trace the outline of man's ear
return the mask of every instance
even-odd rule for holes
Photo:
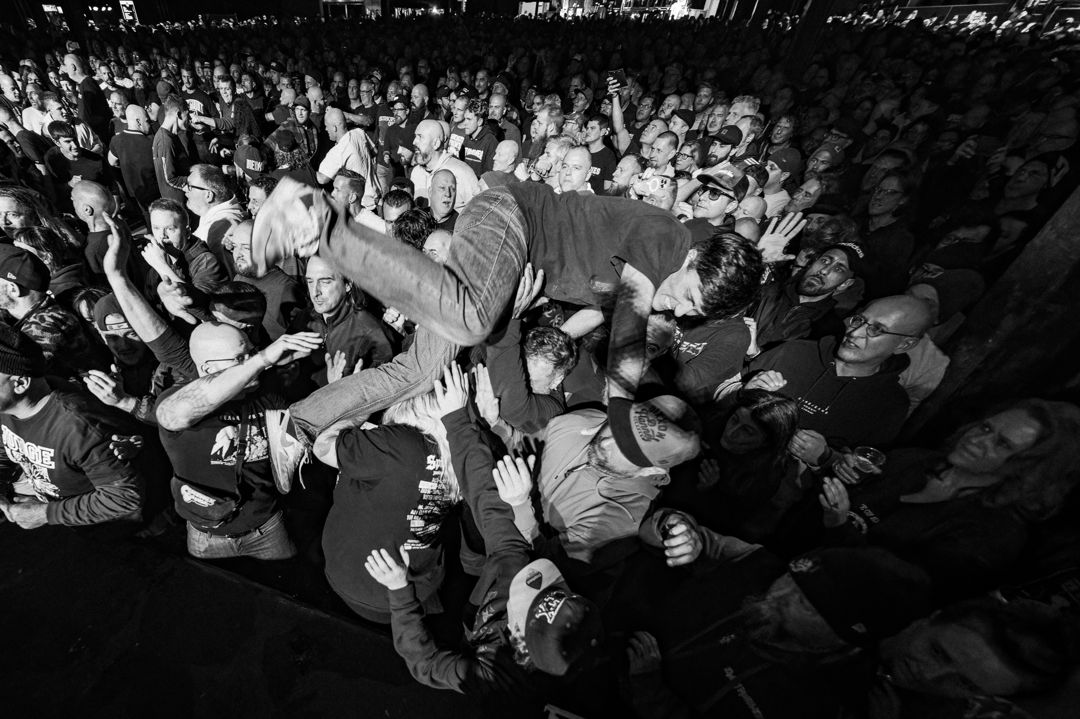
[[[921,336],[914,338],[905,338],[897,347],[892,354],[902,354],[912,349],[921,340]]]
[[[833,290],[833,294],[839,294],[845,291],[849,288],[854,284],[856,278],[853,277],[846,280],[839,285]]]
[[[688,252],[685,260],[683,266],[687,267],[695,260],[698,255],[698,251],[695,249],[690,249]]]
[[[782,184],[788,180],[791,174],[790,172],[782,172],[780,176],[780,184]]]
[[[31,383],[31,378],[26,376],[12,376],[12,385],[16,394],[24,394],[28,389]]]

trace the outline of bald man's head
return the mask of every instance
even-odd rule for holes
[[[733,214],[736,220],[744,218],[748,218],[755,221],[760,221],[764,216],[766,210],[767,204],[763,197],[756,196],[747,196],[738,205]]]
[[[336,142],[346,134],[347,130],[347,124],[343,111],[337,108],[329,108],[325,111],[324,118],[324,128],[329,138],[332,142]]]
[[[416,162],[421,165],[426,165],[439,157],[446,140],[446,136],[442,124],[434,120],[423,120],[418,125],[415,131],[414,140]]]
[[[101,216],[106,213],[111,214],[116,210],[114,198],[110,192],[103,186],[95,182],[83,180],[77,183],[72,188],[71,197],[77,216],[90,226],[92,219],[100,221]]]
[[[149,134],[150,128],[150,124],[149,117],[146,111],[142,106],[135,104],[131,104],[127,106],[125,113],[125,121],[127,130],[138,132],[142,134]]]
[[[201,377],[229,368],[231,362],[252,350],[250,342],[241,330],[228,324],[213,322],[200,323],[192,332],[189,341],[189,353]]]
[[[934,323],[933,310],[929,303],[919,298],[907,295],[895,295],[874,300],[846,321],[847,329],[837,348],[837,358],[850,365],[863,367],[874,371],[891,356],[910,351]]]
[[[516,167],[520,150],[518,143],[513,140],[503,140],[497,145],[493,160],[493,171],[510,172]]]
[[[85,74],[86,68],[85,61],[79,56],[73,53],[69,53],[64,56],[63,66],[65,71],[67,71],[69,75],[80,74],[78,75]]]

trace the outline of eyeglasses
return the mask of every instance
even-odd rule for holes
[[[911,338],[916,338],[920,335],[915,335],[893,332],[888,330],[878,323],[869,321],[864,315],[852,315],[845,319],[845,324],[851,329],[857,329],[866,325],[866,333],[868,337],[873,338],[883,335],[890,335]]]
[[[242,363],[254,354],[250,351],[246,351],[236,356],[231,358],[208,359],[204,361],[209,371],[208,373],[213,373],[224,370]],[[217,369],[210,369],[213,364],[228,363],[228,364]]]
[[[706,196],[711,201],[716,201],[722,197],[725,197],[731,200],[737,199],[732,195],[718,188],[712,187],[701,189],[702,194]]]
[[[209,188],[193,184],[185,180],[184,187],[184,191],[197,190],[209,192],[215,192]]]
[[[679,152],[675,154],[675,158],[680,158],[688,160],[693,159],[693,155],[687,153]]]

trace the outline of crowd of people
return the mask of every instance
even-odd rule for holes
[[[391,627],[395,646],[416,680],[497,706],[554,704],[585,717],[1037,717],[1076,679],[1080,648],[1076,609],[1005,590],[1039,566],[1046,576],[1078,567],[1077,557],[1039,554],[1049,530],[1078,516],[1080,408],[1061,401],[1016,396],[925,447],[903,446],[901,429],[948,371],[950,342],[968,313],[1077,185],[1078,77],[1062,39],[952,25],[831,23],[815,56],[793,69],[788,24],[749,27],[710,21],[547,20],[471,17],[376,22],[285,21],[97,30],[74,38],[48,29],[11,38],[0,64],[0,414],[3,518],[27,531],[48,525],[121,527],[142,538],[182,533],[193,558],[311,562],[356,615]],[[326,511],[299,530],[292,503],[323,493]],[[464,604],[442,591],[455,571],[473,587]],[[428,620],[446,614],[463,631],[447,637]]]

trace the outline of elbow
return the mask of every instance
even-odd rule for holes
[[[175,410],[167,404],[162,404],[155,413],[155,416],[159,426],[168,431],[176,432],[190,429],[194,423],[193,419],[190,415]]]

